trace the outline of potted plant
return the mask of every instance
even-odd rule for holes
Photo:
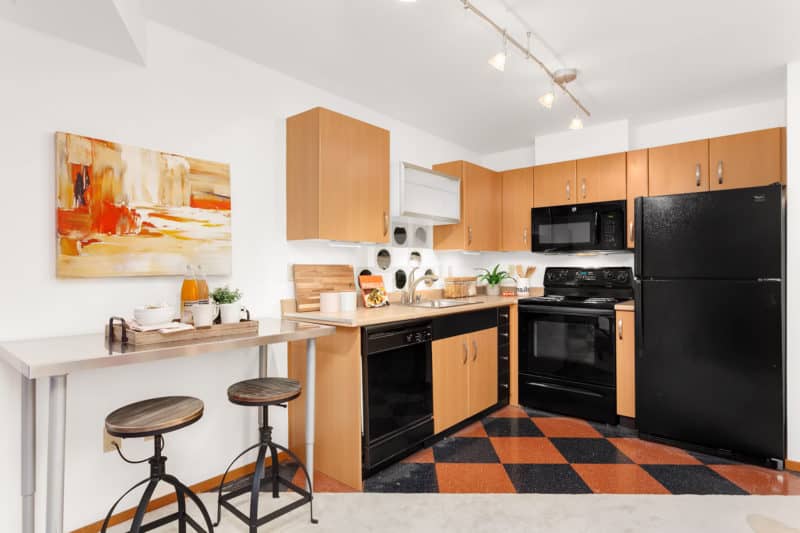
[[[216,304],[218,304],[220,312],[220,320],[222,324],[231,324],[241,322],[242,306],[238,303],[243,294],[237,289],[231,289],[227,286],[215,289],[211,294],[211,297]]]
[[[511,278],[510,274],[506,271],[500,269],[500,265],[498,264],[491,270],[483,268],[480,269],[483,273],[478,276],[478,280],[487,282],[487,295],[496,296],[500,294],[500,284],[503,280]]]

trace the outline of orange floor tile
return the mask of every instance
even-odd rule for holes
[[[547,438],[537,437],[492,437],[490,440],[500,461],[505,464],[565,464],[567,461],[554,445]]]
[[[470,464],[462,463],[439,463],[435,465],[440,493],[516,493],[515,489],[509,478],[503,465],[499,464],[479,463]]]
[[[779,472],[749,465],[709,465],[710,468],[738,486],[752,494],[767,495],[800,495],[800,477],[786,472]]]
[[[656,443],[644,441],[634,438],[609,438],[608,440],[633,461],[639,464],[655,464],[676,465],[701,464],[701,462],[686,451]]]
[[[671,494],[667,489],[640,466],[635,464],[574,464],[572,466],[594,493],[620,494]]]
[[[558,417],[546,418],[536,417],[532,419],[546,437],[557,438],[600,438],[603,436],[588,423],[582,420]]]

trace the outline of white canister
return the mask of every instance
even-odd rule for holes
[[[334,313],[339,312],[340,308],[340,293],[336,292],[326,292],[324,293],[320,293],[320,312],[325,313]]]
[[[525,297],[529,296],[529,279],[525,277],[520,277],[517,281],[517,296],[521,297]]]
[[[357,301],[358,293],[354,291],[350,292],[343,292],[339,293],[340,299],[340,312],[355,312],[357,307]]]

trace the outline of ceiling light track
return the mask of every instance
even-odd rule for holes
[[[469,10],[486,22],[502,36],[504,37],[505,43],[510,44],[517,48],[526,58],[531,60],[539,66],[547,75],[552,80],[553,84],[561,89],[587,117],[592,116],[590,112],[570,90],[566,88],[564,79],[559,80],[555,73],[548,68],[541,60],[531,53],[530,46],[526,47],[510,35],[505,28],[503,28],[488,16],[480,10],[469,0],[459,0],[462,4],[465,10]]]

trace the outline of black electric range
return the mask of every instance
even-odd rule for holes
[[[617,303],[633,298],[633,271],[629,267],[589,268],[571,268],[551,267],[545,271],[543,296],[524,299],[519,302],[519,376],[520,403],[528,407],[616,424],[616,353],[614,307]]]

